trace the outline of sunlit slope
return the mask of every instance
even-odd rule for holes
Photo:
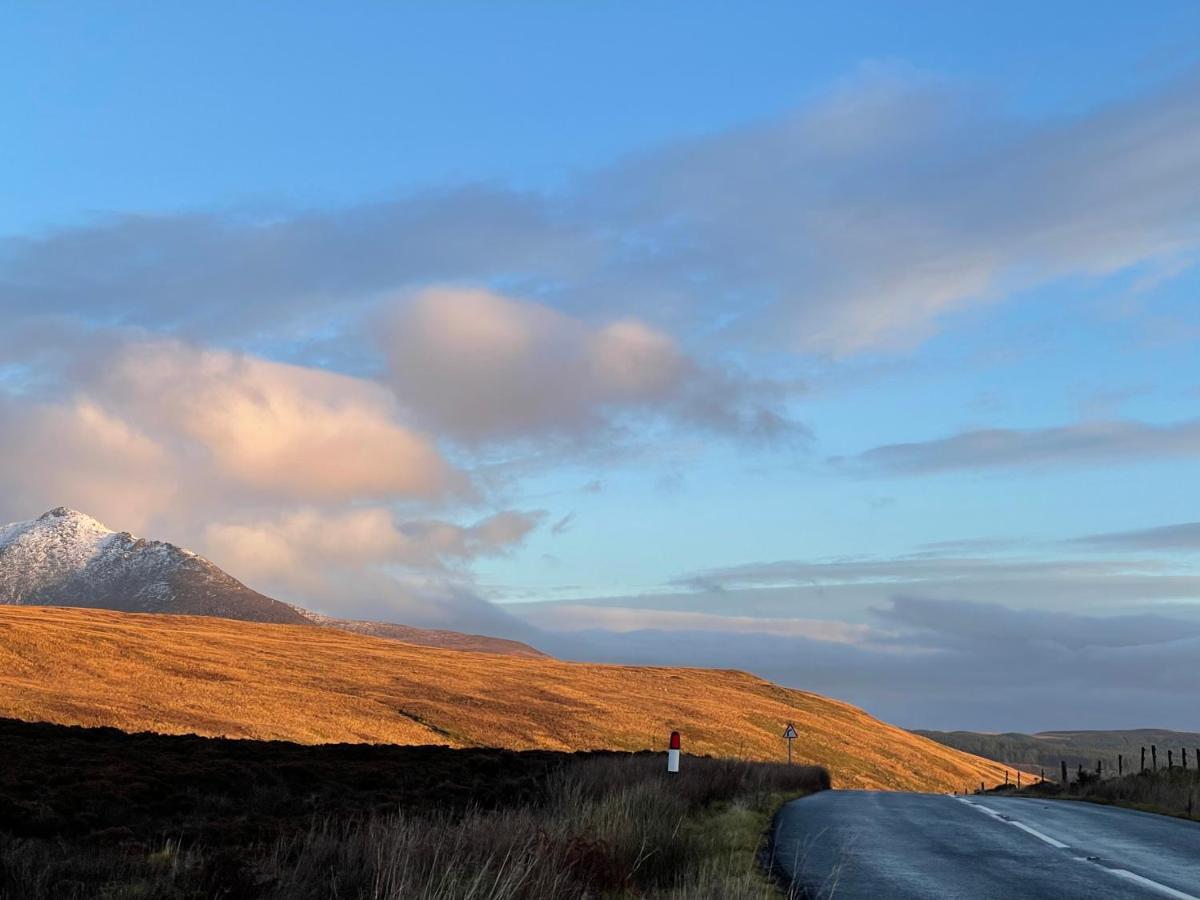
[[[685,752],[780,760],[786,749],[780,734],[787,720],[796,724],[795,760],[828,766],[837,787],[950,790],[1002,780],[1004,768],[875,720],[857,708],[813,694],[783,688],[743,672],[597,665],[436,649],[331,630],[200,617],[144,615],[68,608],[0,607],[0,716],[158,732],[323,742],[433,743],[555,749],[661,749],[672,727],[683,732]]]

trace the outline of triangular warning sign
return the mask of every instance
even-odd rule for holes
[[[791,723],[788,723],[783,736],[784,738],[789,740],[797,738],[797,733],[794,727]]]

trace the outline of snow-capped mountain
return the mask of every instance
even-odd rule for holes
[[[172,544],[139,538],[127,532],[114,532],[89,516],[61,506],[31,521],[0,526],[0,603],[108,608],[121,611],[207,615],[251,621],[302,624],[310,621],[292,607],[253,591],[202,557]]]
[[[389,623],[360,621],[327,616],[272,599],[249,588],[201,556],[169,543],[139,538],[127,532],[115,532],[86,514],[61,506],[30,521],[0,526],[0,605],[67,606],[108,609],[126,612],[202,615],[249,621],[290,624],[333,629],[439,648],[523,656],[545,656],[540,651],[518,641]]]

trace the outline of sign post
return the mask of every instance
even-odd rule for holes
[[[788,764],[792,764],[792,743],[797,736],[797,733],[793,724],[789,722],[782,736],[787,740]]]
[[[679,770],[681,739],[678,731],[671,731],[668,753],[667,768],[667,773],[677,774]]]

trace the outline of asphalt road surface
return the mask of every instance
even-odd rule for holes
[[[890,900],[956,898],[967,900],[1042,898],[1049,900],[1129,900],[1137,898],[1200,900],[1200,824],[1156,815],[1078,802],[987,796],[955,797],[943,795],[855,791],[825,791],[785,805],[776,822],[775,861],[811,898]]]

